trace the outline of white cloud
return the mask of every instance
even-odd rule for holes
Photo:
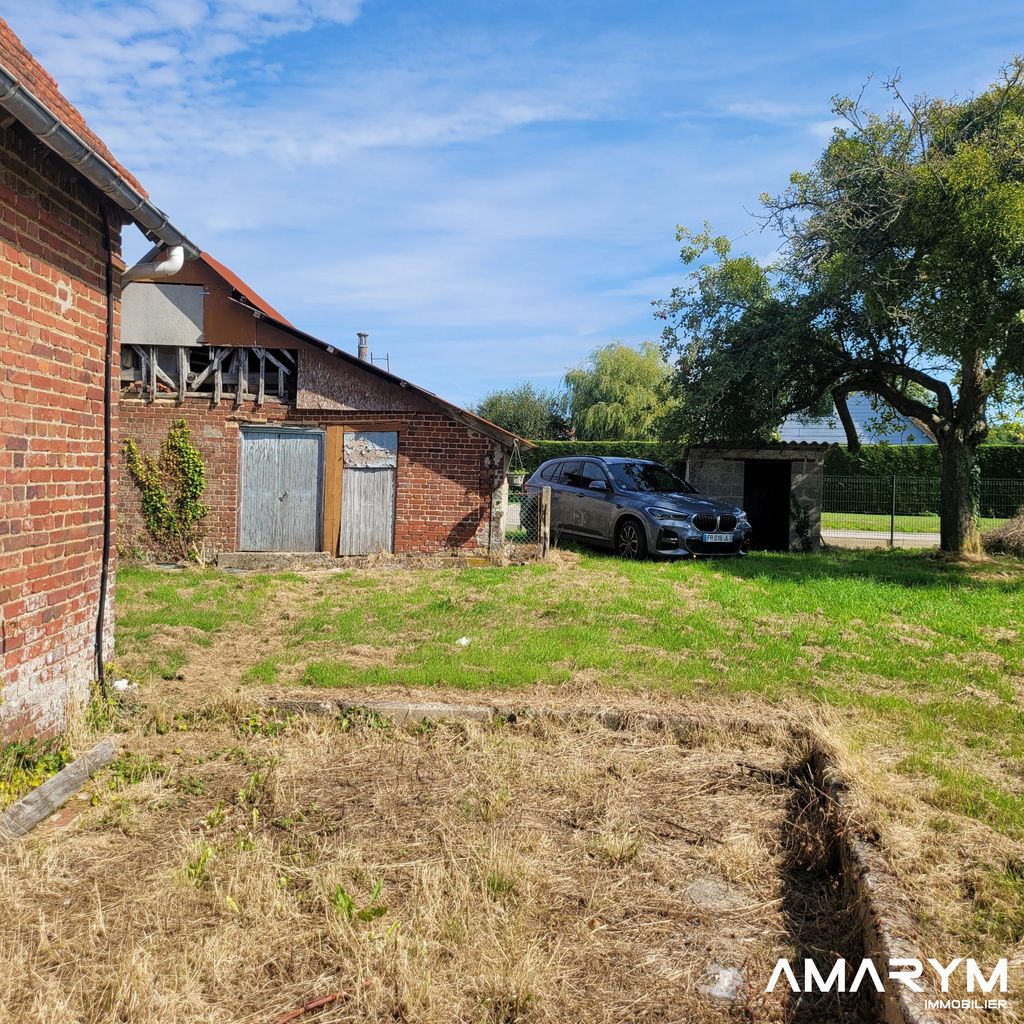
[[[124,165],[132,169],[179,226],[245,278],[300,326],[343,344],[352,343],[355,330],[369,330],[374,350],[391,352],[396,370],[462,402],[496,385],[532,375],[550,384],[595,346],[616,336],[632,342],[659,336],[649,300],[665,295],[682,276],[673,226],[712,220],[715,229],[736,238],[749,228],[759,192],[784,189],[789,172],[813,161],[827,135],[830,94],[857,87],[867,71],[895,67],[898,16],[838,37],[828,25],[794,34],[766,9],[764,31],[704,8],[686,19],[640,6],[626,16],[549,4],[471,5],[455,11],[415,2],[365,5],[350,0],[33,0],[9,20]],[[962,27],[948,29],[956,75],[971,84],[978,73],[962,54]],[[773,239],[755,235],[737,244],[769,259]],[[952,72],[943,66],[921,85],[938,90]],[[140,255],[141,243],[126,243],[127,255]]]
[[[807,129],[810,135],[817,139],[824,141],[830,140],[836,128],[841,126],[843,122],[837,119],[833,118],[826,120],[816,120],[812,121],[807,125]]]
[[[123,99],[135,99],[153,85],[163,85],[173,78],[197,91],[217,81],[216,61],[277,37],[305,31],[322,24],[350,25],[359,15],[362,0],[177,0],[173,2],[79,3],[68,0],[40,0],[20,11],[13,27],[31,42],[34,53],[58,78],[65,90],[78,101],[111,99],[110,90],[115,87]]]
[[[779,101],[753,97],[737,101],[728,102],[723,106],[726,113],[744,119],[769,122],[791,122],[800,118],[805,118],[816,112],[820,112],[820,108],[810,104]]]

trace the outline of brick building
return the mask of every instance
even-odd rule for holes
[[[228,269],[206,254],[172,276],[134,282],[125,289],[121,384],[122,434],[135,440],[141,451],[156,454],[174,421],[184,417],[207,470],[205,542],[207,554],[241,551],[315,551],[337,556],[379,553],[495,552],[502,545],[507,465],[517,437],[374,364],[364,351],[361,359],[298,330]],[[141,514],[141,494],[126,473],[121,477],[119,543],[135,549],[155,550]]]
[[[113,379],[107,368],[117,361],[121,227],[131,220],[184,256],[198,253],[150,202],[138,182],[119,165],[5,23],[0,18],[0,508],[0,657],[0,740],[60,730],[70,694],[82,698],[111,650],[113,565],[108,543],[114,512],[116,428]]]

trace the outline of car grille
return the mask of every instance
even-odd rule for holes
[[[718,516],[702,513],[693,516],[692,521],[695,528],[703,532],[732,532],[736,526],[736,516],[731,514],[725,514]]]

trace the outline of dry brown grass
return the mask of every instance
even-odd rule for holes
[[[793,838],[794,792],[785,775],[799,750],[710,727],[682,746],[664,733],[534,722],[497,726],[453,723],[409,732],[372,720],[291,720],[284,726],[231,699],[192,709],[143,709],[128,745],[136,752],[91,785],[94,799],[68,828],[41,831],[0,856],[0,1019],[25,1024],[267,1021],[310,998],[345,988],[353,996],[318,1013],[316,1021],[616,1021],[785,1020],[782,1003],[759,993],[778,956],[831,949],[836,924],[813,864],[793,854],[809,837]],[[744,1008],[719,1006],[698,992],[711,963],[741,967],[752,986]]]
[[[985,552],[989,554],[1007,554],[1019,557],[1024,557],[1024,511],[998,527],[985,532],[982,536],[982,542]]]

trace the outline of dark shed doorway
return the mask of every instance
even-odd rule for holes
[[[744,507],[752,526],[751,548],[759,550],[788,551],[790,546],[790,526],[791,462],[787,459],[745,459],[744,464]]]

